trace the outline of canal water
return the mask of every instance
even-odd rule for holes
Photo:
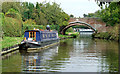
[[[39,50],[35,52],[21,52],[17,51],[15,52],[2,57],[2,72],[27,72],[27,73],[31,72],[35,73],[33,72],[118,72],[118,43],[113,41],[102,40],[98,39],[92,39],[91,34],[85,33],[87,34],[82,34],[77,38],[73,38],[69,39],[61,40],[59,44],[47,49],[41,51]]]

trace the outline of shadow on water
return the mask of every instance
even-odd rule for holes
[[[113,41],[109,41],[96,39],[93,40],[91,36],[91,34],[80,34],[80,37],[79,37],[75,39],[74,38],[62,40],[61,39],[60,44],[55,46],[41,51],[33,52],[30,53],[26,51],[20,51],[18,54],[18,52],[12,55],[7,58],[5,58],[1,61],[3,62],[2,69],[3,72],[28,72],[26,73],[33,72],[118,72],[118,43]]]

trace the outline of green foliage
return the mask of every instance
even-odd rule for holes
[[[28,20],[27,20],[23,23],[25,24],[32,25],[36,25],[36,22],[34,20],[30,19]]]
[[[106,22],[107,25],[105,26],[113,26],[118,23],[120,23],[120,14],[119,16],[120,12],[120,5],[119,4],[115,2],[111,2],[108,7],[108,5],[105,6],[105,9],[101,9],[101,11],[99,11],[100,18],[105,22]]]
[[[113,29],[111,29],[107,32],[94,33],[92,36],[92,37],[104,39],[108,39],[118,41],[119,39],[119,34],[118,29],[119,31],[119,25],[118,24],[114,26]]]
[[[20,42],[24,39],[21,37],[4,37],[2,41],[2,48],[4,48],[12,46],[16,44],[20,44]]]
[[[47,25],[47,20],[45,18],[45,14],[41,12],[40,11],[38,15],[35,19],[36,23],[40,25]]]
[[[12,8],[7,11],[9,12],[6,12],[6,14],[12,12],[17,13],[19,12],[14,9]]]
[[[83,14],[84,17],[91,17],[96,18],[101,17],[99,15],[100,11],[99,10],[94,13]]]
[[[93,17],[94,15],[94,13],[88,13],[88,17]]]
[[[73,28],[71,26],[70,28],[65,31],[67,32],[73,32]]]
[[[75,16],[71,14],[70,17],[73,18]]]
[[[115,24],[119,24],[120,22],[120,14],[119,16],[120,12],[120,4],[116,2],[107,3],[106,1],[106,3],[102,2],[99,3],[101,4],[97,4],[100,6],[101,10],[99,10],[94,13],[88,13],[88,16],[87,14],[83,14],[84,17],[95,17],[103,19],[101,20],[104,21],[106,24],[106,26],[115,26]],[[103,3],[105,7],[103,10]]]
[[[23,27],[23,32],[25,32],[25,30],[33,30],[34,28],[37,29],[41,29],[45,30],[46,28],[46,26],[42,25],[36,25],[24,24]],[[59,31],[59,26],[55,25],[50,25],[51,30],[55,30]],[[57,30],[57,28],[58,28],[58,29]]]
[[[75,38],[79,36],[79,32],[66,32],[66,34],[71,36]]]
[[[0,13],[0,18],[4,19],[5,15],[4,17],[4,13]]]
[[[20,21],[22,25],[22,18],[20,14],[18,13],[19,12],[12,8],[7,11],[9,12],[6,12],[5,16],[14,18]]]
[[[50,25],[51,30],[57,30],[57,25],[51,24],[53,25]]]
[[[55,25],[53,24],[51,25],[50,26],[51,30],[57,30],[59,32],[60,25],[59,27],[59,25]]]
[[[21,12],[23,21],[27,21],[25,20],[30,19],[35,20],[36,24],[41,25],[48,25],[46,24],[52,25],[52,24],[61,26],[64,25],[68,25],[68,20],[70,19],[69,15],[64,12],[60,7],[60,5],[58,5],[58,4],[54,2],[51,4],[49,2],[47,3],[42,4],[44,3],[38,3],[37,1],[36,6],[36,8],[32,3],[24,2],[22,4],[22,8]]]
[[[20,2],[3,2],[2,5],[2,11],[5,15],[6,12],[8,12],[8,10],[12,8],[16,11],[20,13],[21,13],[21,9],[20,11],[21,7],[21,6]]]
[[[84,17],[87,17],[87,14],[83,14]]]
[[[10,9],[7,13],[6,11],[5,17],[3,19],[3,26],[2,24],[3,31],[5,36],[21,36],[22,25],[22,21],[21,17],[19,13],[16,13],[18,12],[13,9]]]
[[[63,21],[62,25],[66,26],[66,25],[70,24],[66,21]]]
[[[40,9],[39,3],[37,1],[36,5],[36,9]]]
[[[58,34],[59,38],[72,38],[72,36],[64,35],[59,34],[59,36]]]
[[[37,29],[45,29],[46,27],[42,25],[30,25],[26,24],[28,25],[23,25],[23,32],[25,32],[25,30],[33,30],[34,28]]]
[[[71,37],[72,35],[75,39],[78,35],[79,34],[71,34]]]
[[[77,25],[72,27],[73,28],[79,28],[90,29],[86,26],[82,25]]]
[[[5,17],[3,21],[4,21],[3,24],[4,32],[5,36],[21,36],[21,30],[23,33],[22,26],[23,23],[21,22],[24,21],[24,25],[23,26],[27,24],[29,24],[36,25],[34,24],[40,25],[44,25],[43,27],[45,30],[45,26],[48,24],[52,26],[52,29],[55,29],[59,31],[59,28],[62,26],[68,25],[68,21],[70,18],[70,16],[63,11],[60,7],[60,5],[54,2],[52,4],[48,2],[49,3],[39,3],[37,2],[35,6],[33,3],[23,2],[19,3],[21,2],[4,2],[2,5],[2,11],[5,15]],[[29,28],[27,29],[33,29],[34,25],[33,28],[31,25],[30,27],[29,26],[26,28],[25,26],[25,29]],[[37,27],[37,26],[34,28],[39,28],[41,27]],[[9,30],[8,28],[9,26]],[[19,27],[19,31],[18,29]]]
[[[4,13],[0,13],[0,26],[2,26],[4,21],[4,17],[5,19]]]
[[[4,20],[3,20],[5,16],[4,15],[3,13],[0,13],[0,37],[3,37],[4,36],[3,33],[2,27]]]
[[[4,18],[3,27],[2,25],[3,31],[5,36],[12,36],[10,37],[15,36],[21,36],[21,33],[22,25],[20,21],[16,19],[8,17],[6,17]]]

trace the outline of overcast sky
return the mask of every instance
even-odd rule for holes
[[[60,6],[66,13],[70,15],[71,14],[72,14],[76,17],[80,17],[78,16],[83,17],[83,14],[93,13],[98,10],[100,9],[100,8],[95,1],[96,0],[23,0],[21,1],[33,2],[31,3],[41,2],[45,2],[43,1],[50,2],[55,2],[59,4],[60,4]]]

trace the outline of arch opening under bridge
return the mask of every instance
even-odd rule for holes
[[[70,22],[69,25],[62,29],[61,34],[65,35],[66,30],[71,27],[74,26],[83,24],[84,25],[91,29],[95,32],[96,32],[96,29],[89,24],[84,22],[78,21],[73,21],[75,22]],[[78,24],[77,25],[77,23],[78,23]]]

